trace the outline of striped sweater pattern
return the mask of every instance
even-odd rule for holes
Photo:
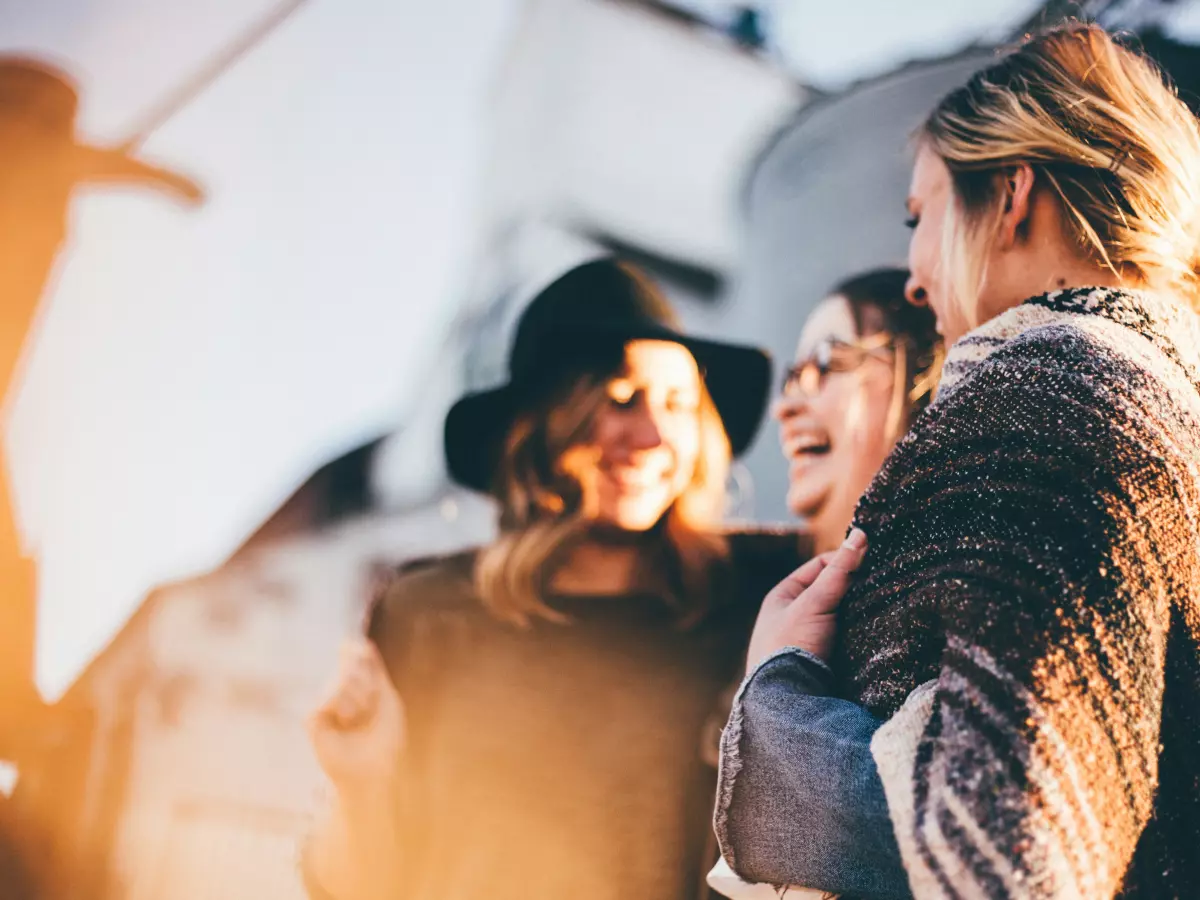
[[[836,665],[841,693],[887,721],[871,742],[913,893],[924,898],[1088,898],[1200,898],[1200,319],[1176,299],[1115,289],[1091,288],[1055,292],[1029,300],[965,336],[950,351],[937,401],[914,423],[862,499],[855,520],[871,540],[866,564],[844,604]]]

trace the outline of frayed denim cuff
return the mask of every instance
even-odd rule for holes
[[[718,793],[714,816],[714,826],[721,843],[723,856],[732,868],[735,864],[733,853],[726,839],[728,828],[728,813],[733,800],[733,790],[743,764],[739,750],[744,722],[743,698],[746,692],[760,676],[782,669],[791,669],[799,687],[816,696],[828,696],[832,688],[833,672],[826,662],[811,652],[795,646],[780,648],[758,663],[743,681],[734,698],[728,722],[721,735],[718,768]]]
[[[747,882],[799,886],[834,893],[876,898],[908,897],[907,882],[869,742],[881,723],[862,707],[833,695],[834,676],[829,666],[811,653],[793,646],[776,652],[757,665],[738,690],[721,743],[714,824],[722,854],[731,869]]]
[[[790,646],[780,649],[762,660],[744,680],[735,699],[735,706],[750,684],[761,674],[768,673],[783,668],[791,669],[790,675],[804,692],[816,696],[831,696],[834,679],[833,671],[825,661],[811,652],[798,647]]]

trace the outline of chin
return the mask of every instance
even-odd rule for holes
[[[625,531],[634,532],[646,532],[652,530],[661,520],[664,513],[652,514],[621,515],[614,518],[611,523],[615,527]]]
[[[797,517],[805,520],[808,526],[818,516],[825,504],[828,490],[822,488],[812,489],[814,488],[803,489],[798,485],[793,485],[789,489],[786,501],[790,512]]]
[[[631,532],[645,532],[654,528],[666,513],[666,509],[659,505],[647,506],[631,504],[600,511],[596,518],[598,523],[617,530]]]

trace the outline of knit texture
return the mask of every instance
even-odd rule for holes
[[[843,603],[841,641],[835,663],[843,694],[889,722],[872,742],[912,889],[918,898],[1200,898],[1200,320],[1177,300],[1147,294],[1095,288],[1057,292],[1032,299],[970,333],[950,351],[939,396],[893,453],[859,504],[856,520],[869,536],[870,550],[860,578]],[[930,680],[929,694],[906,699]]]

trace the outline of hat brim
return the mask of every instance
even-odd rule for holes
[[[587,336],[592,340],[662,340],[681,345],[690,351],[702,372],[706,387],[723,422],[733,457],[739,457],[750,447],[761,425],[769,399],[771,372],[771,358],[761,349],[685,336],[666,327],[649,326],[605,334],[593,331]],[[510,382],[499,387],[466,395],[453,405],[447,415],[444,428],[444,453],[449,473],[458,484],[482,492],[490,492],[502,442],[518,412],[529,399],[529,392]]]
[[[200,203],[206,194],[199,184],[189,177],[178,172],[148,163],[119,148],[106,148],[83,144],[72,144],[70,153],[71,173],[73,180],[82,183],[142,184],[163,190],[191,203]]]
[[[494,474],[498,465],[501,444],[520,408],[519,393],[510,382],[496,388],[465,395],[452,406],[445,419],[443,435],[445,459],[450,476],[462,486],[484,493],[489,493],[493,486]]]

